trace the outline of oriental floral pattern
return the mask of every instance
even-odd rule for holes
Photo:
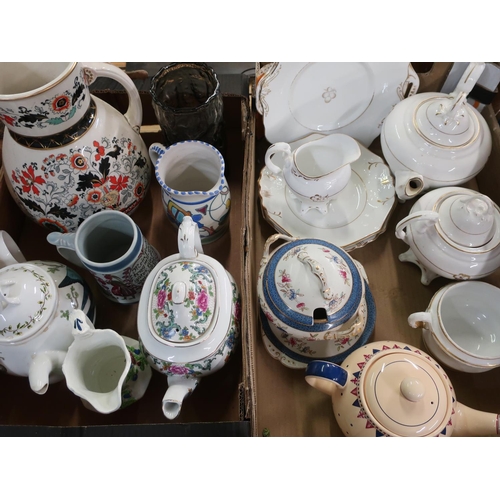
[[[140,347],[126,345],[131,361],[131,366],[123,384],[121,393],[122,401],[121,409],[125,408],[137,401],[141,397],[144,389],[140,383],[140,387],[136,387],[136,382],[140,381],[141,374],[147,370],[150,370],[145,354]],[[137,388],[141,389],[139,394],[137,392]]]
[[[41,225],[50,230],[64,232],[74,232],[83,220],[95,213],[105,209],[117,209],[127,213],[132,212],[144,198],[150,181],[150,171],[147,159],[131,139],[124,137],[102,138],[98,141],[94,139],[92,146],[64,148],[64,152],[57,154],[47,154],[41,163],[33,161],[12,169],[10,176],[11,185],[15,196],[29,214]]]

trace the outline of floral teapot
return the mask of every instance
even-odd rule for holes
[[[5,125],[2,154],[8,188],[14,199],[24,212],[39,224],[53,231],[74,232],[82,221],[94,213],[106,209],[115,209],[131,214],[143,200],[150,183],[151,167],[147,148],[139,133],[142,117],[142,108],[139,93],[132,80],[120,69],[105,63],[88,63],[38,62],[34,63],[0,63],[0,119]],[[129,108],[124,115],[108,104],[89,92],[89,86],[98,77],[112,78],[124,86],[129,98]]]
[[[162,400],[162,411],[168,419],[175,419],[180,412],[184,398],[196,388],[201,378],[217,371],[225,365],[235,348],[239,335],[240,301],[237,285],[232,277],[218,261],[203,254],[198,226],[190,217],[185,216],[179,228],[178,237],[179,253],[163,259],[150,273],[145,283],[139,303],[137,320],[140,342],[149,363],[153,368],[167,376],[168,388]]]
[[[60,263],[44,261],[33,261],[27,262],[14,241],[5,231],[0,231],[0,369],[12,375],[28,377],[31,389],[38,394],[45,394],[50,383],[55,383],[64,379],[62,367],[68,348],[73,342],[71,314],[74,310],[82,310],[93,322],[95,318],[95,310],[90,289],[83,279],[71,269]]]
[[[424,352],[412,346],[392,341],[380,341],[367,344],[350,354],[341,365],[319,360],[309,363],[306,372],[306,381],[312,386],[331,396],[336,420],[344,435],[359,437],[397,436],[401,437],[450,436],[493,436],[500,434],[499,415],[477,411],[457,402],[454,390],[447,375],[437,362]]]

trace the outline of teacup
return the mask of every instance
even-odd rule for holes
[[[273,174],[283,174],[284,180],[294,196],[301,202],[301,215],[312,209],[316,209],[322,214],[326,214],[328,210],[328,203],[334,199],[348,184],[351,176],[351,164],[361,156],[361,151],[356,140],[346,135],[340,134],[334,134],[303,144],[293,151],[288,143],[281,142],[271,145],[266,152],[265,161],[266,166]],[[277,164],[273,157],[278,153],[282,153],[284,158],[284,165]]]
[[[150,272],[160,260],[160,256],[158,252],[143,236],[139,228],[129,216],[119,211],[106,210],[92,215],[81,224],[75,233],[62,234],[58,232],[52,232],[47,237],[48,242],[56,246],[59,253],[65,258],[74,264],[88,269],[95,278],[108,298],[118,303],[127,304],[138,302],[145,281]]]
[[[423,329],[423,339],[429,351],[443,364],[460,371],[474,373],[484,372],[500,366],[500,338],[498,334],[498,325],[500,325],[500,289],[488,283],[476,281],[468,281],[449,285],[442,288],[434,295],[426,311],[411,314],[408,319],[410,326]]]

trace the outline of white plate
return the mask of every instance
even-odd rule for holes
[[[333,133],[341,133],[349,135],[368,147],[380,133],[383,121],[397,103],[405,97],[415,94],[419,85],[419,78],[409,63],[354,63],[347,62],[299,63],[281,62],[266,70],[256,89],[257,109],[263,116],[266,138],[270,143],[283,142],[291,143],[313,134],[327,135]]]
[[[381,158],[360,145],[361,155],[359,159],[351,164],[352,173],[349,183],[329,205],[327,214],[323,215],[315,209],[309,210],[305,215],[300,215],[300,202],[294,198],[282,176],[273,174],[266,166],[262,169],[259,179],[259,196],[264,217],[277,232],[294,237],[323,239],[348,251],[361,247],[374,240],[385,231],[387,221],[397,201],[395,194],[394,182],[389,168]]]

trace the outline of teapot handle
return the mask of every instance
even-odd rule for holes
[[[139,133],[140,127],[142,123],[143,111],[139,93],[132,79],[122,70],[110,64],[101,62],[86,62],[82,64],[86,75],[90,84],[99,77],[104,77],[115,80],[122,85],[128,94],[129,102],[128,108],[124,116],[134,131]]]
[[[315,360],[308,363],[306,370],[305,380],[309,385],[329,395],[333,395],[337,388],[344,388],[348,382],[349,372],[340,366],[327,361]]]
[[[180,258],[185,259],[195,259],[199,253],[204,254],[200,238],[198,226],[190,216],[185,216],[180,224],[178,234],[178,246]]]
[[[0,268],[5,267],[9,265],[21,263],[22,262],[26,262],[26,259],[22,253],[18,246],[14,241],[12,237],[4,230],[0,230]]]
[[[406,217],[399,222],[396,226],[395,233],[397,238],[402,240],[406,243],[408,243],[407,233],[404,230],[408,224],[418,221],[423,222],[425,221],[425,224],[418,229],[417,228],[417,232],[423,233],[430,227],[434,225],[438,222],[439,218],[438,212],[427,210],[422,210],[411,213]]]
[[[265,162],[266,166],[272,173],[276,174],[280,174],[283,169],[272,161],[272,156],[277,153],[282,152],[285,154],[285,164],[292,160],[292,153],[291,148],[289,144],[284,142],[279,142],[270,146],[267,151],[265,157]]]

